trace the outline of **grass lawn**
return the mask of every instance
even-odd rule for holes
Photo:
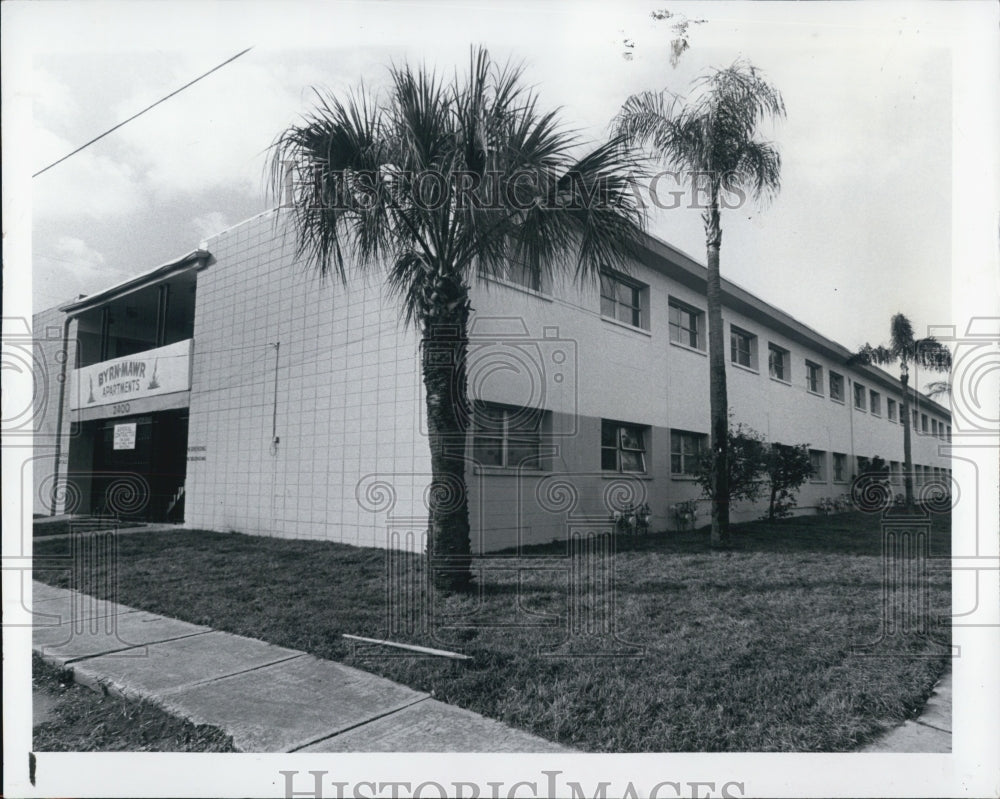
[[[36,713],[32,747],[34,751],[83,752],[88,751],[227,752],[235,751],[231,738],[212,726],[194,724],[177,718],[149,703],[96,693],[73,682],[71,674],[48,663],[34,655],[32,679]],[[44,719],[40,724],[37,717],[39,710],[43,710]]]
[[[194,531],[129,535],[119,539],[118,602],[353,664],[543,737],[588,751],[848,751],[918,712],[947,663],[936,643],[914,635],[885,638],[875,658],[852,651],[879,638],[882,620],[883,565],[880,518],[856,513],[738,525],[729,551],[711,552],[706,531],[620,539],[613,560],[616,633],[631,649],[609,647],[607,636],[568,636],[568,561],[557,548],[541,548],[503,561],[504,570],[489,569],[478,580],[478,593],[437,598],[429,630],[392,634],[392,639],[459,651],[473,658],[464,662],[412,656],[384,648],[356,649],[341,633],[387,638],[385,552],[320,542]],[[931,566],[925,585],[933,623],[950,612],[949,570]],[[934,515],[930,550],[936,559],[950,553],[950,519]],[[66,555],[69,542],[34,540],[35,557]],[[37,579],[68,586],[68,571],[37,572]],[[421,559],[407,556],[403,570],[418,575]],[[933,626],[937,638],[950,642],[947,628]]]

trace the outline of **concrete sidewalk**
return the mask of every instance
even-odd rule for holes
[[[48,662],[72,669],[75,681],[100,691],[149,700],[171,712],[199,724],[211,724],[233,736],[235,746],[242,752],[383,752],[566,752],[571,750],[471,712],[436,701],[427,694],[348,666],[256,640],[161,616],[33,581],[33,649]]]
[[[883,737],[860,750],[861,752],[906,753],[950,753],[952,749],[952,674],[950,670],[936,685],[921,715],[915,720],[906,721],[903,725],[889,732]]]

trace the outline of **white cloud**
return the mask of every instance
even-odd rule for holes
[[[92,294],[126,278],[130,275],[121,269],[109,268],[105,255],[79,238],[70,236],[59,236],[49,250],[36,252],[34,256],[33,279],[34,306],[36,310],[73,299],[80,294]]]
[[[231,224],[224,213],[217,211],[214,211],[198,216],[192,219],[192,224],[202,239],[208,238],[222,231],[231,226]]]

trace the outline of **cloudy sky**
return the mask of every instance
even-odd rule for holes
[[[665,88],[683,94],[696,75],[744,55],[760,67],[784,95],[789,118],[768,131],[783,151],[783,187],[776,201],[764,209],[748,207],[724,214],[723,275],[849,347],[886,339],[890,314],[905,311],[919,329],[952,323],[953,207],[955,52],[976,23],[976,14],[948,14],[933,4],[651,3],[623,4],[448,2],[295,4],[47,3],[33,17],[28,91],[32,107],[30,175],[248,46],[252,51],[32,181],[32,299],[36,310],[112,284],[196,248],[202,239],[269,207],[263,178],[269,143],[311,105],[313,85],[339,91],[385,81],[387,63],[409,59],[449,70],[466,62],[470,43],[485,43],[497,57],[523,60],[526,79],[537,87],[544,106],[561,107],[563,120],[587,139],[600,140],[621,103],[634,91]],[[651,213],[650,231],[703,261],[704,245],[699,211],[682,208]],[[650,11],[662,8],[706,22],[690,27],[691,47],[675,69],[669,62],[670,22],[652,20]]]

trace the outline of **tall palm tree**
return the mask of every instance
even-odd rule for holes
[[[737,60],[730,68],[714,70],[696,81],[686,101],[668,92],[645,92],[629,97],[613,123],[616,134],[645,149],[668,168],[680,170],[709,198],[703,213],[707,250],[707,294],[709,341],[711,441],[714,469],[711,540],[716,547],[728,540],[730,493],[728,483],[728,405],[725,366],[725,346],[721,302],[720,252],[721,242],[720,201],[723,194],[745,198],[747,193],[758,200],[769,200],[780,188],[781,157],[773,143],[758,138],[758,126],[767,119],[786,115],[782,95],[746,60]]]
[[[469,520],[465,478],[465,455],[470,415],[466,381],[470,287],[479,274],[502,275],[513,260],[571,273],[580,281],[596,281],[602,267],[626,269],[645,220],[628,183],[635,163],[620,141],[611,141],[582,153],[578,137],[560,127],[556,113],[539,111],[535,93],[523,85],[520,67],[495,64],[484,49],[472,49],[468,73],[446,80],[424,67],[392,66],[388,89],[378,94],[364,88],[343,98],[320,94],[316,108],[276,138],[271,159],[272,191],[286,196],[297,237],[297,252],[324,275],[333,274],[346,282],[352,274],[379,273],[400,300],[405,322],[419,327],[432,473],[429,521],[429,548],[436,587],[461,589],[471,582]]]
[[[904,481],[906,506],[913,507],[913,491],[909,391],[909,365],[913,364],[939,372],[949,372],[952,365],[952,356],[949,349],[932,337],[915,339],[911,322],[901,313],[897,313],[891,319],[890,328],[891,332],[889,345],[872,346],[866,343],[849,359],[849,363],[873,364],[883,366],[898,362],[900,366],[900,379],[902,386],[902,398],[901,419],[904,441]]]

